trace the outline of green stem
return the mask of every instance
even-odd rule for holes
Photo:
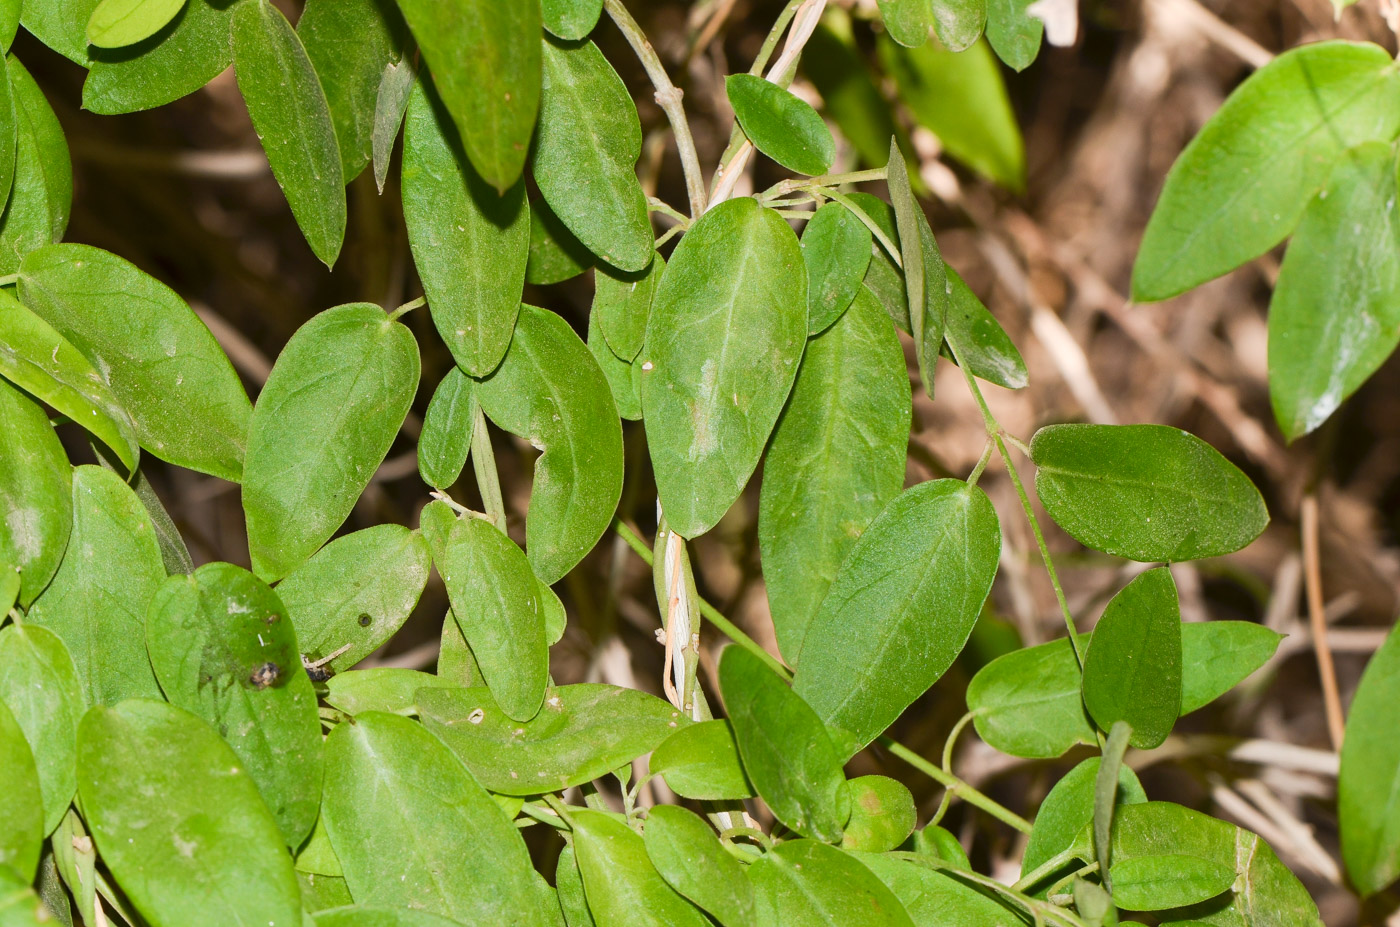
[[[387,321],[392,322],[398,319],[409,311],[426,305],[426,296],[422,296],[403,304],[391,312],[388,316]]]
[[[1032,827],[1031,823],[988,797],[965,781],[934,764],[910,749],[883,734],[878,741],[895,755],[941,784],[958,797],[1023,833],[1030,834]]]
[[[681,228],[687,228],[690,222],[689,218],[664,201],[656,197],[648,197],[648,209],[652,212],[658,212],[676,220]]]
[[[791,0],[780,14],[765,39],[748,73],[753,76],[761,76],[776,48],[777,44],[786,28],[793,18],[803,0]]]
[[[478,405],[475,411],[471,444],[471,455],[476,482],[487,516],[502,532],[506,532],[506,516],[496,463],[484,413]]]
[[[1128,722],[1120,720],[1114,722],[1110,729],[1107,744],[1103,749],[1101,763],[1096,777],[1093,816],[1093,831],[1096,857],[1105,889],[1112,893],[1110,874],[1111,830],[1123,757],[1129,745],[1132,729]]]
[[[885,167],[876,168],[804,178],[792,178],[782,181],[760,194],[758,198],[763,201],[779,197],[798,190],[886,179],[887,173]]]
[[[988,463],[995,447],[994,443],[989,438],[985,444],[983,452],[978,462],[966,480],[969,486],[976,486]]]
[[[18,282],[19,275],[15,273],[2,276],[0,276],[0,287],[5,287],[14,285]]]
[[[1071,862],[1077,859],[1073,852],[1072,848],[1066,848],[1023,876],[1012,886],[1013,890],[1023,892],[1032,888],[1041,881]]]

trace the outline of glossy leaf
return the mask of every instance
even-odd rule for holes
[[[101,114],[112,115],[149,109],[172,102],[200,89],[229,66],[233,55],[231,32],[233,12],[244,0],[227,3],[220,0],[186,0],[170,22],[158,32],[144,41],[122,49],[89,49],[93,57],[83,88],[82,108]]]
[[[827,173],[835,157],[835,142],[823,120],[810,105],[777,84],[751,74],[731,74],[725,80],[727,96],[744,133],[758,150],[783,166],[797,173],[814,176]],[[918,0],[901,0],[906,3]]]
[[[1028,374],[1024,362],[1017,348],[996,320],[952,267],[946,267],[949,296],[946,318],[945,341],[956,349],[956,356],[961,358],[973,375],[1007,389],[1020,389],[1028,384]]]
[[[1025,188],[1026,167],[1023,140],[996,60],[987,44],[977,42],[963,51],[953,52],[933,42],[916,49],[901,48],[893,42],[882,41],[879,46],[881,62],[895,79],[901,100],[909,107],[919,124],[933,132],[949,155],[1005,188],[1018,192]]]
[[[918,47],[924,45],[928,40],[933,23],[933,15],[931,0],[879,0],[879,8],[886,30],[895,41],[906,47]]]
[[[281,12],[268,0],[254,0],[238,7],[233,18],[234,61],[238,84],[272,170],[307,241],[317,258],[330,267],[340,252],[346,228],[347,211],[340,152],[332,113],[325,93],[300,38]]]
[[[6,704],[31,748],[37,769],[43,808],[43,834],[49,834],[63,818],[76,789],[75,746],[78,724],[87,706],[79,679],[71,657],[58,637],[42,627],[12,623],[0,629],[0,701]]]
[[[623,458],[620,422],[603,376],[591,354],[564,320],[550,311],[522,305],[515,336],[500,367],[476,387],[481,408],[494,423],[543,451],[536,461],[526,525],[526,546],[531,566],[541,581],[551,585],[565,575],[591,550],[611,522],[621,493]]]
[[[24,256],[37,249],[60,240],[67,227],[73,191],[72,169],[67,143],[59,123],[38,85],[14,56],[5,58],[16,121],[16,139],[14,180],[9,200],[0,216],[0,273],[16,273]]]
[[[529,721],[539,711],[548,681],[548,653],[541,596],[526,556],[506,535],[481,518],[455,518],[449,511],[445,516],[452,519],[442,536],[424,526],[433,561],[443,579],[453,612],[497,704],[514,721]]]
[[[176,707],[155,700],[134,699],[110,708],[98,706],[84,717],[77,738],[82,806],[103,861],[142,917],[154,927],[176,927],[196,923],[218,927],[252,924],[295,927],[303,924],[296,875],[277,826],[237,756],[204,721]]]
[[[417,450],[420,476],[428,485],[444,490],[456,483],[467,460],[473,433],[473,423],[478,406],[474,382],[455,365],[443,377],[434,392],[425,414]]]
[[[415,699],[418,690],[431,687],[447,688],[454,687],[453,682],[432,674],[405,668],[380,666],[364,669],[359,669],[335,674],[326,682],[327,692],[324,698],[326,703],[352,716],[369,711],[376,711],[404,715],[417,715]]]
[[[431,0],[398,0],[399,6],[421,50],[445,105],[462,137],[466,153],[477,172],[501,194],[520,180],[541,99],[540,10],[539,3],[501,3],[496,0],[467,0],[446,4]]]
[[[1021,869],[1023,876],[1033,871],[1074,844],[1076,839],[1092,823],[1096,780],[1101,762],[1098,757],[1091,757],[1079,763],[1057,781],[1042,801],[1035,815],[1034,826],[1022,858]],[[1137,775],[1125,764],[1119,770],[1119,782],[1116,800],[1118,805],[1137,804],[1148,801]]]
[[[831,326],[809,341],[791,396],[774,431],[764,467],[759,506],[759,543],[770,607],[779,649],[796,666],[806,633],[843,562],[863,532],[902,488],[910,423],[910,390],[903,350],[894,329],[873,296],[862,288],[848,310]]]
[[[994,748],[1011,755],[1029,758],[1046,758],[1059,756],[1076,744],[1096,744],[1095,732],[1082,707],[1080,670],[1068,638],[1015,651],[993,660],[979,671],[968,686],[967,701],[979,737]],[[1081,635],[1081,648],[1086,638]]]
[[[373,169],[377,189],[382,195],[387,178],[393,148],[403,122],[409,98],[416,81],[416,63],[409,48],[404,48],[403,57],[384,66],[376,94],[371,142]]]
[[[1203,924],[1219,927],[1323,927],[1317,907],[1307,889],[1279,859],[1269,845],[1250,832],[1236,829],[1237,875],[1233,891],[1197,905],[1160,913],[1164,927],[1184,927]]]
[[[799,243],[784,219],[747,197],[716,205],[691,227],[671,256],[652,307],[642,361],[641,393],[649,447],[660,499],[670,527],[684,537],[694,537],[711,529],[739,496],[757,464],[796,376],[806,337],[806,277]]]
[[[437,331],[462,369],[476,378],[488,375],[497,366],[511,341],[524,282],[529,240],[529,220],[523,180],[501,195],[474,170],[463,155],[457,131],[435,96],[421,82],[411,93],[406,114],[402,180],[404,213],[410,244]]]
[[[852,912],[860,912],[860,922],[867,927],[914,927],[914,923],[898,898],[856,857],[812,840],[792,840],[781,843],[749,867],[748,874],[754,885],[758,923],[775,927],[843,927],[851,923]]]
[[[317,662],[349,647],[322,666],[336,673],[354,666],[383,644],[403,625],[417,604],[430,574],[430,554],[421,534],[398,525],[382,524],[337,538],[283,580],[276,590],[295,628],[301,654]]]
[[[423,725],[447,743],[483,786],[504,795],[535,795],[545,791],[558,791],[596,779],[652,750],[688,722],[668,703],[641,691],[598,684],[582,684],[550,688],[540,714],[522,725],[504,715],[487,689],[425,689],[418,693],[417,702]]]
[[[988,42],[1001,60],[1015,71],[1023,71],[1035,60],[1039,52],[1044,32],[1043,21],[1030,15],[1027,11],[1033,0],[987,0],[985,31]]]
[[[590,311],[590,322],[595,316],[609,347],[618,357],[629,362],[636,358],[643,345],[649,313],[666,262],[658,252],[643,271],[629,274],[604,265],[599,267],[595,277],[595,295]]]
[[[666,883],[649,860],[643,838],[622,822],[601,812],[581,809],[571,813],[575,855],[589,907],[600,927],[705,927],[709,920]]]
[[[127,697],[162,697],[145,649],[146,605],[167,577],[152,522],[140,500],[116,473],[96,466],[79,466],[73,471],[73,528],[69,550],[53,580],[31,610],[27,622],[46,627],[62,639],[73,661],[89,704],[113,704]]]
[[[1088,547],[1139,561],[1175,562],[1223,555],[1243,548],[1262,532],[1269,519],[1262,497],[1246,476],[1207,443],[1179,429],[1158,425],[1068,425],[1052,425],[1038,430],[1031,443],[1031,456],[1037,467],[1035,488],[1048,513],[1063,530]]]
[[[170,577],[151,600],[146,620],[146,642],[152,666],[168,701],[208,721],[230,745],[262,794],[289,846],[298,846],[311,831],[316,819],[321,778],[321,733],[315,693],[303,670],[295,630],[278,595],[247,571],[230,564],[212,562],[189,576]]]
[[[0,202],[7,202],[11,194],[15,175],[19,126],[14,95],[9,78],[0,79]],[[18,6],[17,0],[9,0],[13,5]]]
[[[1139,575],[1112,598],[1095,628],[1092,642],[1084,657],[1083,695],[1086,708],[1101,730],[1109,730],[1116,722],[1125,721],[1133,728],[1129,743],[1143,750],[1158,747],[1170,732],[1182,706],[1182,625],[1176,588],[1169,569],[1161,567]]]
[[[1018,911],[1000,903],[990,892],[985,893],[943,869],[936,869],[895,855],[859,853],[854,855],[859,862],[875,874],[900,902],[916,927],[1021,927],[1025,922]]]
[[[26,609],[48,584],[59,567],[70,538],[72,523],[71,469],[65,452],[43,409],[22,392],[0,378],[0,506],[7,516],[0,520],[0,562],[20,571],[19,604]]]
[[[238,375],[209,329],[174,291],[120,257],[90,246],[60,243],[28,254],[20,268],[19,293],[24,304],[60,331],[89,358],[132,421],[143,446],[160,459],[236,482],[241,478],[251,407]]]
[[[243,482],[243,499],[254,571],[268,581],[282,577],[306,561],[340,527],[388,451],[414,397],[420,377],[416,339],[400,322],[389,321],[381,309],[371,304],[356,303],[325,310],[303,325],[284,347],[260,395],[251,420]]]
[[[1400,340],[1400,213],[1393,207],[1400,197],[1395,156],[1390,145],[1373,141],[1346,152],[1325,185],[1307,205],[1281,266],[1268,313],[1269,391],[1275,417],[1286,438],[1292,440],[1319,427],[1393,353]]]
[[[359,903],[418,909],[473,923],[509,923],[530,927],[547,924],[532,890],[533,871],[524,841],[500,807],[447,748],[415,722],[395,715],[371,712],[333,729],[326,742],[327,769],[322,813],[328,835],[342,866],[350,892]]]
[[[544,81],[541,99],[539,127],[531,160],[532,173],[544,198],[558,217],[590,252],[622,271],[637,272],[646,268],[653,256],[653,236],[645,195],[634,171],[643,137],[631,96],[620,77],[592,42],[568,45],[546,38],[543,44]]]
[[[21,4],[22,10],[20,22],[28,32],[49,48],[81,66],[88,65],[86,25],[101,0],[48,0],[48,2],[26,2]]]
[[[30,393],[84,428],[114,451],[127,469],[135,470],[140,450],[130,420],[87,357],[50,325],[18,302],[10,292],[0,293],[0,375]]]
[[[46,833],[39,775],[34,756],[24,732],[4,701],[0,701],[0,754],[6,758],[0,765],[0,873],[10,869],[26,882],[32,882],[38,868],[44,837]]]
[[[1146,229],[1133,270],[1132,293],[1135,300],[1160,300],[1176,295],[1265,253],[1292,232],[1310,199],[1323,186],[1342,152],[1364,141],[1391,141],[1400,129],[1400,113],[1386,103],[1400,79],[1387,52],[1375,45],[1335,41],[1304,45],[1281,54],[1241,83],[1174,163]]]
[[[662,877],[672,888],[709,913],[723,927],[746,927],[753,923],[753,891],[742,866],[722,845],[712,827],[692,811],[673,805],[656,805],[648,814],[643,834],[647,856]]]
[[[1118,907],[1135,911],[1154,911],[1205,901],[1229,890],[1236,881],[1237,866],[1250,864],[1244,841],[1259,841],[1255,836],[1225,822],[1166,801],[1121,805],[1115,814],[1112,829],[1110,873],[1114,902]],[[1075,846],[1087,860],[1087,842],[1082,835]]]
[[[354,905],[317,912],[314,917],[315,927],[452,927],[460,922],[423,911],[401,908]]]
[[[755,656],[738,646],[726,648],[720,660],[719,682],[747,776],[779,821],[798,833],[829,842],[841,840],[843,826],[850,813],[850,795],[842,770],[842,758],[826,733],[821,719],[804,700]]]
[[[917,809],[912,795],[907,787],[898,781],[884,776],[866,775],[851,779],[848,784],[851,796],[851,816],[845,827],[841,843],[843,849],[879,853],[893,850],[902,844],[912,833],[917,822]]]
[[[578,40],[587,36],[596,24],[602,11],[602,0],[542,0],[543,26],[552,34],[564,40]]]
[[[752,797],[755,793],[744,771],[732,727],[725,720],[711,720],[684,727],[674,732],[652,752],[649,762],[649,772],[663,777],[668,787],[682,797],[705,800],[734,800]]]
[[[930,824],[915,832],[913,836],[913,850],[916,855],[945,862],[955,869],[971,870],[972,867],[965,850],[957,838],[944,827],[934,824]]]
[[[578,240],[553,211],[542,196],[529,203],[531,211],[529,253],[526,269],[526,282],[538,285],[549,285],[573,278],[596,263],[596,259]]]
[[[813,83],[821,97],[823,113],[834,121],[841,133],[852,146],[865,166],[878,167],[885,163],[889,139],[899,131],[894,120],[891,107],[878,88],[862,53],[856,46],[848,17],[839,8],[829,9],[813,32],[800,63],[801,70]]]
[[[1371,657],[1350,706],[1338,784],[1338,804],[1343,858],[1349,877],[1364,897],[1378,892],[1400,877],[1400,743],[1394,735],[1395,700],[1400,696],[1400,635],[1392,631],[1383,646]]]
[[[590,313],[587,336],[587,346],[607,382],[619,416],[625,420],[638,421],[642,418],[641,402],[637,387],[638,372],[633,363],[623,359],[613,352],[601,330],[599,314]]]
[[[893,500],[864,533],[848,555],[810,627],[800,653],[793,689],[811,704],[822,721],[847,740],[838,746],[846,758],[874,739],[945,672],[966,642],[995,576],[1001,541],[996,512],[981,489],[949,479],[919,484]]]
[[[868,228],[845,205],[831,202],[819,208],[804,228],[801,242],[808,283],[808,334],[814,335],[824,330],[846,311],[857,296],[871,259],[873,238]]]
[[[1265,664],[1276,651],[1284,636],[1264,626],[1247,621],[1211,621],[1182,624],[1182,693],[1181,716],[1195,711],[1227,692]]]
[[[178,14],[187,0],[101,0],[93,11],[87,22],[86,35],[89,44],[103,48],[117,48],[137,43],[157,33]]]
[[[960,52],[972,46],[982,34],[987,20],[987,7],[990,0],[932,0],[935,33],[944,47],[953,52]]]

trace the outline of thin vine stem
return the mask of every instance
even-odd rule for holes
[[[807,189],[873,181],[885,180],[887,175],[885,167],[874,168],[803,178],[791,178],[781,181],[759,195],[760,201],[766,201],[784,196],[789,193]]]
[[[421,296],[403,304],[388,314],[387,321],[392,322],[398,319],[409,311],[426,305],[427,300],[425,296]]]
[[[506,532],[506,516],[496,463],[484,413],[478,405],[473,420],[473,430],[470,453],[477,485],[488,517],[502,532]]]

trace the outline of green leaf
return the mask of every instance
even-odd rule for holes
[[[1135,300],[1164,300],[1229,271],[1271,249],[1292,232],[1310,199],[1324,184],[1343,151],[1364,141],[1391,141],[1400,129],[1400,111],[1389,104],[1400,78],[1389,54],[1376,45],[1333,41],[1305,45],[1279,55],[1240,84],[1174,163],[1144,234],[1133,271],[1132,295]]]
[[[581,876],[576,863],[573,846],[566,845],[560,852],[556,863],[555,882],[559,900],[568,927],[597,927],[587,904]]]
[[[173,927],[195,923],[211,925],[269,924],[278,927],[300,927],[302,918],[295,872],[277,827],[250,776],[240,769],[240,760],[205,722],[183,710],[155,700],[133,699],[111,708],[96,706],[83,719],[77,738],[82,806],[102,859],[127,897],[151,927]]]
[[[821,207],[806,224],[801,240],[808,283],[808,334],[814,335],[826,329],[845,312],[857,295],[871,259],[873,238],[868,228],[842,204],[831,202]]]
[[[927,394],[932,397],[934,371],[939,349],[942,345],[949,297],[945,266],[924,212],[915,198],[897,141],[892,136],[887,167],[889,190],[895,214],[910,324],[909,330],[915,343],[921,377]]]
[[[1262,625],[1244,621],[1211,621],[1189,623],[1182,625],[1182,701],[1180,714],[1184,715],[1197,710],[1231,689],[1267,662],[1275,653],[1284,636]]]
[[[322,815],[352,896],[364,904],[419,909],[471,923],[519,924],[525,927],[548,924],[533,892],[533,871],[524,841],[505,813],[444,745],[411,719],[371,711],[333,729],[326,742],[327,768]]]
[[[72,658],[89,704],[113,704],[128,697],[162,697],[145,649],[145,625],[147,604],[166,578],[154,527],[141,501],[117,474],[96,466],[80,466],[73,471],[73,530],[70,542],[72,555],[65,557],[49,588],[35,601],[27,622],[45,627],[62,639]]]
[[[9,79],[0,79],[0,202],[6,202],[11,194],[15,177],[16,161],[19,128],[14,95]],[[18,0],[11,0],[16,6]]]
[[[1163,927],[1185,927],[1189,925],[1213,925],[1217,927],[1323,927],[1317,908],[1306,888],[1279,859],[1267,843],[1248,831],[1236,829],[1237,871],[1234,891],[1198,905],[1161,913]]]
[[[410,95],[406,117],[402,178],[404,214],[411,247],[436,328],[459,366],[474,377],[486,376],[497,366],[510,344],[522,292],[528,253],[529,220],[523,179],[501,196],[475,172],[463,155],[455,127],[430,91],[420,82]]]
[[[994,660],[979,671],[968,686],[967,701],[979,737],[994,748],[1010,755],[1029,758],[1047,758],[1059,756],[1076,744],[1096,745],[1095,731],[1085,714],[1082,701],[1080,668],[1068,638],[1014,651]],[[1080,635],[1081,647],[1088,636]]]
[[[657,288],[666,265],[664,258],[658,252],[642,272],[632,273],[619,271],[606,265],[599,266],[595,278],[595,293],[590,312],[590,320],[596,316],[603,335],[612,351],[621,359],[629,362],[636,358],[644,343],[647,321]]]
[[[382,195],[386,182],[394,145],[403,122],[410,95],[416,81],[417,72],[411,46],[406,41],[401,58],[385,65],[377,90],[371,139],[373,168],[377,188]]]
[[[678,892],[709,913],[724,927],[748,927],[753,921],[753,890],[739,861],[725,849],[710,825],[693,812],[675,805],[656,805],[648,814],[643,836],[648,858],[666,882]]]
[[[8,515],[0,521],[0,562],[7,569],[18,569],[20,575],[19,604],[27,608],[49,583],[61,563],[72,529],[71,471],[65,451],[41,406],[0,378],[0,506]]]
[[[525,305],[520,310],[515,336],[501,365],[476,387],[482,410],[497,425],[543,451],[536,460],[526,525],[526,545],[531,565],[542,583],[552,584],[567,574],[595,545],[612,520],[621,492],[623,461],[621,426],[604,377],[587,348],[563,319],[547,310]]]
[[[190,575],[170,577],[150,602],[146,625],[146,641],[152,666],[169,702],[208,721],[228,741],[264,797],[289,846],[299,846],[315,824],[321,778],[321,734],[315,693],[302,665],[295,630],[278,595],[247,571],[227,563],[210,563]]]
[[[884,776],[867,775],[851,779],[848,784],[851,796],[851,816],[845,827],[841,843],[843,849],[879,853],[895,850],[912,834],[917,822],[917,809],[912,795],[907,787],[898,781]]]
[[[60,331],[89,358],[133,422],[142,445],[160,459],[236,482],[241,478],[251,407],[238,375],[209,329],[174,291],[116,255],[83,245],[63,244],[42,248],[28,255],[20,268],[19,293],[24,304]]]
[[[946,267],[949,301],[946,318],[945,341],[952,346],[974,376],[1009,389],[1020,389],[1028,384],[1028,373],[1019,351],[996,320],[952,267]],[[951,352],[944,352],[952,359]]]
[[[341,526],[391,445],[414,397],[420,377],[417,343],[407,328],[370,303],[338,305],[315,316],[297,331],[281,352],[261,393],[251,419],[243,481],[243,500],[254,572],[271,582],[303,564]]]
[[[315,927],[452,927],[461,923],[424,911],[386,907],[378,907],[363,905],[354,905],[317,912],[314,917]]]
[[[317,822],[310,835],[299,849],[295,851],[295,867],[299,873],[312,873],[343,878],[343,870],[326,833],[323,818],[318,817]]]
[[[863,282],[886,310],[897,328],[907,333],[910,329],[907,290],[903,273],[895,264],[882,245],[876,243],[873,248],[872,258]],[[847,200],[852,203],[876,225],[897,249],[899,238],[896,225],[895,211],[891,205],[870,194],[854,193],[847,196]]]
[[[590,313],[587,334],[588,340],[587,345],[600,370],[606,379],[619,416],[629,421],[639,421],[642,417],[641,402],[637,387],[638,372],[633,363],[618,356],[608,344],[600,326],[601,320],[597,313]]]
[[[22,3],[20,24],[43,44],[79,65],[86,67],[89,62],[86,32],[86,25],[101,0],[46,0],[42,2],[30,0]]]
[[[972,871],[972,866],[958,838],[945,828],[935,824],[929,824],[913,834],[913,851],[919,856],[948,863],[951,868]]]
[[[739,496],[757,464],[794,381],[806,338],[806,278],[800,246],[789,225],[776,213],[743,196],[710,208],[687,232],[668,263],[653,305],[642,355],[642,403],[659,496],[670,528],[684,537],[695,537],[711,529]]]
[[[781,165],[797,173],[815,176],[827,173],[835,157],[835,142],[825,123],[812,107],[786,89],[761,77],[748,74],[731,74],[725,79],[726,93],[742,130],[757,149]]]
[[[87,706],[79,679],[71,657],[59,637],[42,627],[12,623],[0,630],[0,701],[8,707],[33,752],[42,798],[44,835],[52,832],[64,816],[76,789],[75,746],[79,720]]]
[[[439,655],[436,668],[436,675],[456,686],[466,687],[483,685],[482,674],[455,618],[449,607],[444,617],[440,638]]]
[[[431,0],[398,0],[398,4],[422,52],[444,103],[462,137],[467,155],[478,173],[502,194],[520,179],[541,99],[540,8],[538,2],[501,3],[496,0],[467,0],[446,4]]]
[[[1001,541],[996,512],[981,489],[947,478],[914,486],[892,501],[863,534],[849,554],[814,619],[802,646],[793,689],[811,704],[823,722],[849,741],[840,745],[846,758],[879,735],[947,670],[968,639],[995,576]]]
[[[996,896],[958,879],[954,873],[905,858],[883,854],[858,853],[852,855],[884,883],[904,907],[916,927],[1019,927],[1025,923],[1020,911],[998,901]]]
[[[548,654],[541,597],[527,557],[506,535],[486,521],[475,518],[456,518],[441,501],[424,510],[424,531],[436,566],[443,579],[453,613],[495,699],[506,715],[517,722],[530,720],[540,710],[548,680]],[[443,520],[445,530],[430,530],[431,509]]]
[[[895,41],[904,46],[917,47],[924,45],[928,40],[933,23],[933,13],[930,0],[879,0],[879,8],[886,30]]]
[[[383,72],[398,61],[407,32],[391,0],[309,0],[295,28],[324,90],[332,118],[341,158],[343,180],[348,184],[370,161],[377,100]]]
[[[0,872],[11,871],[21,876],[23,881],[32,883],[38,868],[45,833],[40,781],[34,755],[18,722],[4,702],[0,700],[0,754],[6,758],[0,766]]]
[[[985,43],[975,43],[964,51],[952,52],[932,42],[918,49],[905,49],[890,41],[879,42],[880,61],[896,81],[900,99],[909,107],[919,124],[933,132],[951,156],[999,185],[1016,192],[1024,191],[1026,170],[1024,145],[996,58]]]
[[[298,870],[296,874],[300,885],[303,910],[307,913],[313,915],[318,912],[352,905],[352,900],[343,878],[320,874],[307,873]]]
[[[823,112],[835,122],[841,133],[852,146],[865,166],[878,167],[884,164],[888,150],[888,139],[901,131],[896,125],[889,104],[878,89],[862,54],[856,46],[848,17],[838,8],[828,10],[810,38],[800,64],[801,70],[813,83],[821,97]]]
[[[1109,730],[1117,721],[1125,721],[1133,728],[1129,743],[1141,749],[1156,748],[1167,738],[1182,706],[1182,625],[1176,588],[1169,569],[1162,567],[1140,574],[1112,598],[1095,628],[1091,645],[1084,656],[1083,695],[1086,708],[1101,730]]]
[[[850,795],[842,770],[842,758],[826,733],[822,721],[805,701],[754,655],[739,647],[727,647],[720,660],[719,683],[747,776],[779,821],[798,833],[830,842],[841,840],[843,826],[850,813]]]
[[[471,446],[474,420],[478,406],[474,381],[454,365],[443,377],[434,392],[425,414],[417,448],[419,471],[424,482],[433,487],[444,490],[456,483],[465,465]]]
[[[596,262],[595,258],[568,229],[550,207],[542,196],[531,202],[529,255],[526,268],[526,282],[538,285],[549,285],[567,280],[581,273]]]
[[[0,922],[7,927],[46,927],[54,918],[49,908],[36,891],[9,868],[0,868]]]
[[[989,0],[932,0],[935,33],[944,47],[953,52],[960,52],[972,46],[982,34],[987,20]]]
[[[663,777],[668,787],[682,797],[703,800],[736,800],[752,797],[755,792],[744,771],[732,727],[726,720],[710,720],[683,727],[673,733],[652,752],[649,762],[649,771]]]
[[[1275,417],[1286,438],[1292,440],[1317,428],[1393,353],[1400,340],[1400,212],[1394,207],[1400,196],[1395,155],[1390,145],[1371,141],[1345,153],[1325,185],[1308,204],[1280,268],[1268,315],[1269,391]]]
[[[1072,537],[1093,549],[1139,561],[1174,562],[1220,556],[1243,548],[1262,532],[1270,519],[1261,495],[1246,476],[1207,443],[1179,429],[1158,425],[1094,425],[1068,424],[1043,427],[1034,436],[1030,450],[1037,469],[1035,488],[1050,517]]]
[[[810,840],[791,840],[779,844],[749,867],[748,874],[754,885],[758,923],[775,927],[848,927],[854,912],[858,912],[863,927],[914,927],[914,922],[897,897],[857,858],[838,849]]]
[[[0,0],[0,51],[8,53],[17,33],[21,14],[21,0]]]
[[[430,554],[422,535],[399,525],[381,524],[337,538],[289,575],[276,588],[296,631],[301,653],[317,662],[349,646],[323,666],[336,673],[356,665],[390,638],[402,626],[417,605],[430,573]]]
[[[104,48],[118,48],[135,44],[157,33],[177,15],[185,5],[186,0],[101,0],[87,21],[86,36],[89,44]]]
[[[14,56],[5,58],[16,120],[16,142],[14,178],[9,200],[0,216],[0,274],[16,273],[25,254],[61,239],[67,226],[73,191],[72,169],[66,140],[59,123],[38,85]]]
[[[1400,635],[1393,631],[1381,648],[1371,657],[1352,702],[1342,751],[1337,793],[1343,858],[1350,879],[1364,897],[1378,892],[1400,877],[1400,741],[1395,737],[1394,710],[1400,691]]]
[[[311,61],[296,32],[270,0],[254,0],[239,6],[233,17],[234,61],[238,84],[272,170],[312,251],[328,268],[334,264],[342,246],[347,220],[346,195],[335,126],[327,98]]]
[[[129,482],[150,518],[164,567],[168,574],[190,574],[195,568],[190,554],[173,521],[143,471],[139,469]]]
[[[791,396],[774,431],[763,472],[760,497],[758,534],[764,575],[779,649],[795,666],[807,632],[843,562],[863,532],[903,487],[910,419],[910,390],[904,354],[896,333],[873,296],[862,288],[848,310],[831,326],[809,341]]]
[[[1236,867],[1250,860],[1245,838],[1259,838],[1227,823],[1176,804],[1161,801],[1122,805],[1115,814],[1112,829],[1110,874],[1115,905],[1132,911],[1155,911],[1205,901],[1229,890],[1236,881]],[[1086,838],[1082,834],[1075,848],[1089,862]]]
[[[87,357],[43,319],[20,304],[10,290],[0,293],[0,375],[27,391],[84,428],[114,451],[128,470],[135,470],[140,453],[130,420]]]
[[[1026,11],[1034,0],[986,0],[986,16],[985,31],[988,42],[1001,60],[1015,71],[1023,71],[1035,60],[1039,52],[1044,30],[1043,22]]]
[[[249,0],[226,3],[219,0],[187,0],[164,28],[144,41],[122,49],[90,49],[92,61],[82,92],[83,108],[99,114],[112,115],[150,109],[172,102],[200,89],[229,66],[233,57],[231,30],[233,14],[236,8]]]
[[[579,809],[571,813],[576,861],[582,880],[589,908],[599,924],[607,927],[707,927],[709,920],[665,882],[648,857],[643,838],[621,821],[598,811]]]
[[[641,691],[597,684],[551,687],[540,715],[522,725],[505,716],[487,688],[421,690],[416,698],[423,725],[447,743],[483,785],[499,794],[524,796],[562,790],[594,780],[652,750],[688,722],[667,702]]]
[[[641,151],[642,133],[631,95],[618,75],[593,42],[568,45],[546,38],[543,44],[544,77],[538,130],[531,162],[532,174],[555,214],[590,252],[622,271],[637,272],[646,268],[654,253],[652,229],[645,196],[634,170]]]
[[[1023,877],[1072,846],[1077,838],[1092,822],[1096,780],[1102,761],[1097,757],[1091,757],[1079,763],[1055,783],[1040,805],[1020,864]],[[1119,781],[1116,799],[1118,805],[1137,804],[1148,801],[1137,775],[1125,764],[1119,770]]]
[[[455,687],[453,682],[435,675],[415,670],[393,667],[374,667],[338,673],[326,681],[327,693],[324,697],[326,703],[352,716],[369,711],[376,711],[404,715],[417,715],[415,696],[420,689],[436,687],[443,688]]]
[[[592,30],[598,21],[603,5],[602,0],[542,0],[543,26],[552,34],[564,40],[577,40],[585,38]]]

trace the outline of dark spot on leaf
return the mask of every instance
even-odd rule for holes
[[[371,616],[367,613],[361,613],[358,619],[359,625],[362,627],[369,627],[372,622]]]
[[[266,662],[255,668],[249,677],[249,682],[256,688],[260,690],[276,684],[281,675],[282,671],[280,666],[273,662]]]

